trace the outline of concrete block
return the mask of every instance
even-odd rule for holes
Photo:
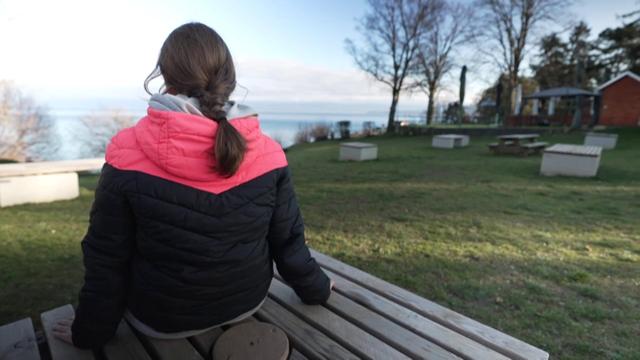
[[[0,207],[5,207],[15,205],[30,203],[42,203],[75,198],[79,196],[79,182],[77,173],[73,172],[63,173],[20,176],[0,177]]]
[[[593,146],[585,146],[575,145],[557,144],[548,148],[544,152],[540,171],[542,175],[549,176],[554,176],[558,175],[563,176],[588,177],[596,176],[600,163],[602,147]]]
[[[461,147],[468,146],[469,142],[469,136],[465,135],[449,134],[445,134],[443,135],[439,135],[433,136],[432,141],[432,147],[437,148],[452,149],[456,147]]]
[[[355,161],[374,160],[377,159],[378,149],[377,145],[369,143],[353,142],[347,143],[340,143],[340,149],[339,160],[344,161],[348,160]]]
[[[598,146],[604,149],[614,149],[617,143],[618,136],[617,134],[605,133],[590,132],[585,136],[584,145],[589,146]]]

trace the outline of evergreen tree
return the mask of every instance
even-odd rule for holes
[[[545,89],[554,87],[565,86],[571,83],[570,68],[569,68],[567,56],[569,52],[568,45],[560,39],[556,32],[542,38],[539,45],[539,55],[538,53],[539,62],[531,65],[534,76],[534,78],[542,89]]]
[[[606,29],[599,34],[597,44],[597,49],[599,53],[602,72],[601,77],[606,80],[623,72],[628,70],[636,73],[640,73],[640,10],[622,16],[623,19],[630,19],[630,22],[626,23],[618,27]]]
[[[600,67],[598,63],[598,55],[594,52],[595,46],[594,41],[589,39],[591,31],[587,24],[581,21],[573,29],[570,36],[568,45],[569,55],[569,65],[572,81],[566,83],[579,88],[591,89],[596,88],[599,82],[598,75]]]
[[[538,62],[530,65],[534,74],[534,78],[542,89],[565,86],[569,86],[588,89],[594,89],[600,81],[600,75],[602,67],[598,60],[598,54],[596,50],[595,41],[590,39],[590,29],[584,22],[580,22],[572,30],[568,42],[564,42],[555,32],[542,38],[539,45]]]

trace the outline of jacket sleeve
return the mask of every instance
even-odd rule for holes
[[[126,303],[129,273],[129,262],[133,251],[135,232],[135,220],[123,190],[122,172],[106,164],[103,169],[95,194],[95,199],[90,214],[90,224],[82,243],[85,271],[84,284],[79,295],[79,302],[72,328],[73,345],[83,348],[97,348],[105,344],[114,334],[122,318]]]
[[[269,230],[268,239],[271,253],[280,274],[286,282],[290,284],[302,301],[311,305],[325,303],[330,295],[330,280],[311,256],[308,248],[305,243],[303,220],[298,205],[291,180],[289,168],[283,168],[278,180],[277,189],[276,203]]]

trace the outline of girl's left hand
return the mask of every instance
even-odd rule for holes
[[[53,335],[57,338],[72,345],[73,345],[72,336],[72,332],[71,328],[74,318],[69,318],[67,319],[63,319],[58,321],[53,327]]]

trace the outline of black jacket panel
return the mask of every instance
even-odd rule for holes
[[[322,271],[318,271],[319,266],[311,256],[309,250],[305,244],[303,220],[299,209],[288,168],[284,168],[284,175],[279,177],[277,188],[277,196],[275,210],[271,220],[267,237],[273,253],[273,257],[279,272],[286,282],[292,286],[298,296],[306,303],[311,305],[323,303],[327,300],[330,294],[329,278]]]
[[[139,320],[161,333],[201,329],[225,322],[256,307],[266,296],[273,275],[272,260],[276,263],[280,273],[305,303],[320,304],[329,298],[329,280],[311,256],[304,240],[304,227],[287,167],[271,171],[241,185],[217,195],[136,171],[119,170],[105,163],[96,192],[88,231],[82,242],[85,268],[85,282],[80,293],[76,317],[72,327],[74,344],[81,347],[100,347],[112,337],[126,307]]]

